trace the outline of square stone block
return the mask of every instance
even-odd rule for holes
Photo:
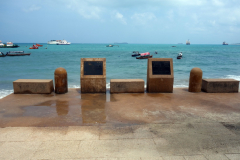
[[[173,69],[173,62],[172,58],[150,58],[148,59],[147,78],[147,92],[158,93],[172,93],[173,91],[174,76]]]
[[[239,81],[232,79],[203,79],[202,82],[202,90],[208,93],[233,93],[238,92],[239,88]]]
[[[144,93],[144,80],[142,79],[111,79],[110,82],[110,93]]]
[[[81,93],[106,93],[106,58],[81,58],[81,76],[80,81],[81,89]]]
[[[49,94],[54,91],[53,84],[53,80],[49,79],[19,79],[13,82],[14,94]]]

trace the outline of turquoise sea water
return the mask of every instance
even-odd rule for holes
[[[0,48],[0,52],[5,53],[9,51],[23,51],[26,53],[31,53],[31,56],[4,57],[0,57],[0,98],[1,98],[13,92],[12,82],[18,79],[54,79],[54,72],[56,68],[61,67],[66,68],[68,75],[68,88],[80,88],[80,58],[106,58],[107,82],[107,87],[109,87],[110,79],[144,79],[146,84],[147,72],[147,59],[138,60],[134,57],[130,57],[133,51],[146,52],[150,52],[153,58],[173,58],[174,78],[174,87],[188,87],[190,72],[192,68],[197,67],[201,68],[203,72],[203,78],[232,78],[240,81],[240,45],[230,45],[226,46],[220,45],[202,45],[166,44],[116,44],[119,46],[109,47],[105,46],[109,44],[82,44],[60,45],[49,45],[42,43],[43,47],[33,50],[28,48],[33,45],[31,43],[18,43],[19,48]],[[179,52],[183,52],[183,58],[179,60],[175,58]],[[158,54],[153,53],[157,50]]]

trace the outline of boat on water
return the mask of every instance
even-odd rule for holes
[[[60,40],[60,42],[56,44],[59,45],[70,45],[72,43],[65,41],[67,40]]]
[[[0,57],[5,57],[6,55],[2,52],[0,52]]]
[[[189,38],[186,42],[186,45],[190,45],[190,43]]]
[[[33,45],[33,46],[28,49],[38,49],[38,46],[37,45]]]
[[[29,55],[32,53],[24,53],[24,51],[11,51],[7,52],[5,56],[22,56]]]
[[[134,54],[132,54],[132,57],[140,56],[140,53],[137,51],[133,51]]]
[[[5,44],[1,42],[3,41],[0,41],[0,48],[15,48],[20,47],[16,44],[11,43],[13,42],[8,42]]]
[[[146,53],[141,53],[139,57],[136,57],[136,59],[145,59],[152,58],[152,54],[151,56],[149,52],[144,52]]]
[[[111,47],[116,46],[120,47],[117,45],[110,45],[112,44],[105,46],[107,47]]]
[[[222,45],[227,45],[229,44],[224,41]]]
[[[67,40],[50,40],[50,42],[49,40],[47,44],[60,45],[69,45],[72,43],[65,41]]]
[[[55,45],[59,43],[60,42],[62,41],[60,40],[50,40],[50,42],[49,40],[47,44],[54,44]]]
[[[177,59],[182,59],[182,52],[181,52],[179,53],[178,54]]]
[[[42,47],[44,45],[36,44],[38,47]]]

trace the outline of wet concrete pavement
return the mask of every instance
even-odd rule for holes
[[[123,124],[137,124],[160,123],[200,122],[202,121],[211,122],[225,122],[229,123],[238,121],[240,123],[240,93],[207,93],[203,92],[199,93],[191,93],[186,90],[188,89],[174,89],[174,93],[161,93],[127,94],[104,94],[81,94],[79,89],[70,89],[67,94],[56,94],[54,93],[45,95],[33,94],[12,94],[0,100],[0,127],[6,127],[10,126],[15,127],[27,127],[32,126],[36,127],[43,126],[53,127],[66,126],[96,125]]]
[[[179,89],[174,89],[174,93],[155,93],[133,94],[110,94],[109,91],[105,94],[81,94],[79,89],[69,89],[68,94],[57,94],[53,93],[48,95],[16,94],[12,94],[0,100],[0,154],[0,159],[165,159],[220,159],[224,160],[235,159],[240,159],[240,93],[190,93],[184,88]]]

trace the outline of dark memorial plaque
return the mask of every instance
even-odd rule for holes
[[[171,75],[170,61],[152,61],[152,75]]]
[[[84,75],[103,75],[103,61],[84,61],[84,68],[83,66],[84,70]]]

